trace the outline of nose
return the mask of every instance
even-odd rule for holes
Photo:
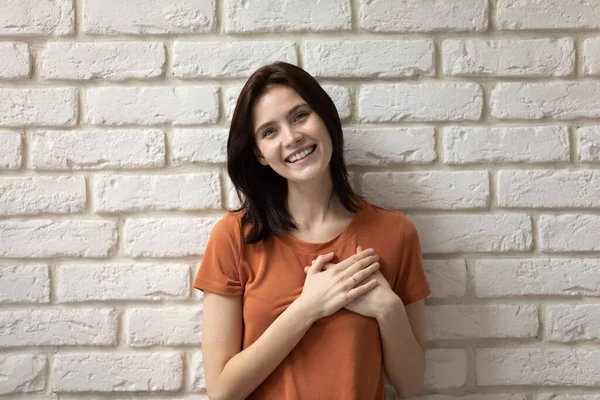
[[[283,140],[283,144],[285,147],[289,147],[293,146],[297,143],[302,139],[302,134],[293,128],[291,127],[284,127],[282,128]]]

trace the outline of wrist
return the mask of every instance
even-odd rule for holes
[[[309,327],[320,318],[310,307],[306,305],[301,297],[299,297],[291,303],[289,307],[293,313],[297,314],[297,319],[304,325],[308,328]]]
[[[380,307],[378,307],[378,313],[376,317],[377,321],[380,323],[388,319],[389,316],[397,313],[405,309],[402,301],[394,292],[390,292],[382,298],[382,303]]]

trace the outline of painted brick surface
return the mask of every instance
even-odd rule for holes
[[[0,396],[17,400],[208,400],[203,352],[204,293],[191,288],[213,226],[229,210],[241,205],[227,173],[227,140],[233,112],[245,81],[259,66],[285,60],[312,73],[336,106],[344,134],[344,155],[352,188],[373,204],[404,213],[416,227],[432,296],[425,300],[427,362],[424,391],[412,400],[600,400],[599,312],[600,284],[600,2],[593,0],[334,0],[312,2],[291,0],[0,0],[0,310]],[[388,383],[387,400],[400,399]]]

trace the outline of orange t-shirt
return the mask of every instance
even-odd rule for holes
[[[244,211],[227,213],[213,228],[193,286],[198,289],[225,295],[243,295],[243,350],[255,342],[283,311],[301,294],[305,279],[304,267],[309,265],[317,255],[333,251],[335,255],[333,262],[338,262],[354,254],[358,245],[365,249],[373,248],[380,257],[381,272],[405,305],[421,300],[431,293],[423,268],[419,239],[413,224],[402,213],[390,211],[360,200],[360,210],[355,213],[351,222],[341,234],[326,243],[308,243],[288,234],[273,236],[251,246],[242,240],[247,228],[241,229],[241,218]],[[295,347],[275,370],[246,399],[301,400],[329,399],[385,400],[382,346],[378,323],[373,319],[342,309],[337,312],[314,323]]]

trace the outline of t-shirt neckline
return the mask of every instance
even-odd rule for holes
[[[344,243],[355,234],[364,221],[367,211],[368,203],[360,199],[358,201],[359,209],[355,212],[351,221],[345,229],[337,236],[327,242],[319,243],[306,242],[294,236],[289,233],[285,233],[276,237],[287,245],[301,252],[312,254],[321,254],[326,253],[332,249]]]

